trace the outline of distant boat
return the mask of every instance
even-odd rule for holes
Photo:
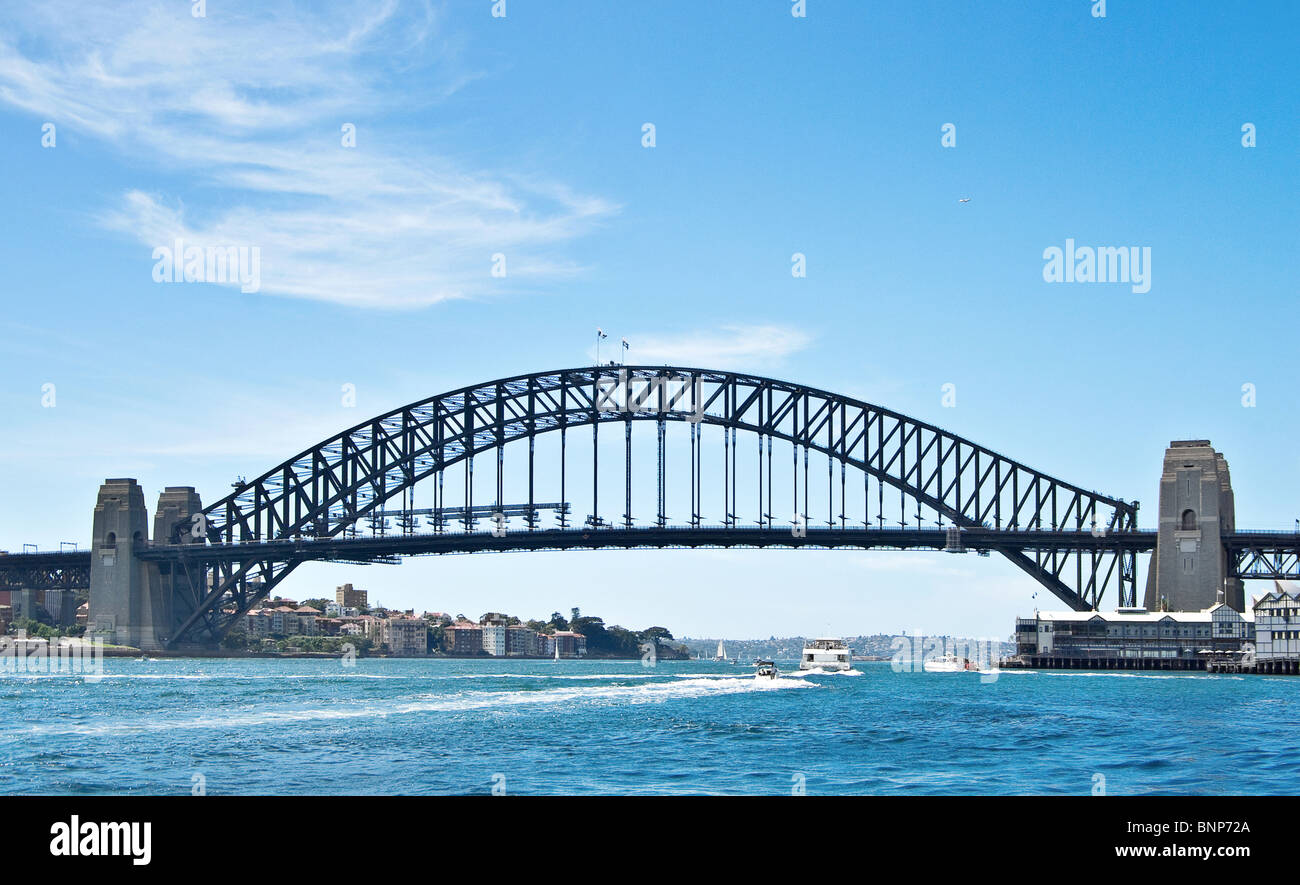
[[[723,642],[720,639],[716,653],[716,660],[724,662],[728,660]]]
[[[938,658],[928,659],[923,662],[923,670],[927,672],[955,672],[978,671],[978,666],[968,659],[959,659],[954,653],[948,653]]]
[[[560,651],[558,645],[558,640],[555,645],[555,651],[554,660],[559,662],[560,658]]]

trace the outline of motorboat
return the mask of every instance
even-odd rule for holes
[[[779,670],[772,661],[759,659],[755,661],[756,670],[755,675],[755,679],[768,679],[775,680],[779,675]]]
[[[947,653],[939,657],[927,659],[923,662],[923,668],[925,672],[965,672],[970,671],[979,672],[979,666],[968,658],[958,658],[954,653]]]

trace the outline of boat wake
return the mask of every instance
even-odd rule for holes
[[[253,727],[335,720],[373,719],[422,714],[506,713],[522,708],[567,705],[612,706],[662,703],[671,700],[716,697],[756,692],[817,688],[815,684],[795,679],[716,678],[698,676],[690,679],[643,683],[638,685],[570,686],[528,691],[504,691],[466,692],[408,700],[395,698],[391,703],[370,702],[323,707],[282,708],[243,713],[216,711],[210,714],[171,716],[92,723],[87,721],[42,724],[0,732],[0,740],[25,740],[34,736],[69,734],[104,736],[137,734],[182,729],[241,730]]]

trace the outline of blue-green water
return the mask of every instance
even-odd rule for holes
[[[199,782],[209,794],[464,794],[636,793],[787,794],[801,786],[810,794],[1088,794],[1103,781],[1107,794],[1292,794],[1300,792],[1300,755],[1295,749],[1300,713],[1300,679],[1128,673],[1004,672],[990,683],[973,674],[898,673],[887,664],[859,663],[855,674],[790,676],[758,683],[746,669],[710,662],[662,662],[648,669],[638,661],[358,660],[353,668],[328,660],[110,660],[99,683],[76,677],[0,676],[0,794],[186,794]]]

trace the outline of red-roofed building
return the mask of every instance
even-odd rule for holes
[[[446,627],[444,633],[445,640],[444,645],[447,654],[466,656],[482,654],[483,648],[482,629],[480,625],[467,621],[463,621]]]
[[[586,648],[586,638],[583,634],[571,631],[557,631],[554,635],[556,647],[558,648],[560,657],[576,658],[585,656]]]

